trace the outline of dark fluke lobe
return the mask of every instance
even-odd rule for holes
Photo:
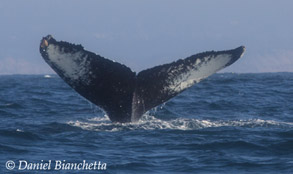
[[[76,91],[82,96],[103,109],[113,122],[127,122],[138,121],[143,114],[154,107],[165,102],[171,98],[177,95],[194,84],[222,69],[232,64],[242,56],[245,50],[244,45],[233,50],[221,51],[212,51],[196,54],[184,59],[181,59],[171,63],[158,66],[142,71],[137,74],[124,65],[107,59],[84,49],[81,45],[77,45],[62,41],[57,41],[50,35],[41,39],[40,52],[43,58],[60,77]]]

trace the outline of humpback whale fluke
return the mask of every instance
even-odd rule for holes
[[[180,93],[194,84],[222,69],[232,64],[242,56],[245,50],[244,45],[233,50],[221,51],[212,51],[201,53],[167,64],[161,65],[148,69],[142,71],[137,74],[124,65],[107,59],[86,50],[81,46],[62,41],[56,41],[50,34],[41,40],[40,48],[40,53],[44,59],[61,78],[83,97],[105,110],[111,121],[116,122],[127,122],[138,121],[143,114],[154,107],[166,101]]]

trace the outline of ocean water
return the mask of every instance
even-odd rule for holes
[[[0,173],[115,173],[119,174],[156,173],[246,173],[265,173],[269,174],[284,173],[293,173],[293,73],[277,73],[243,74],[222,73],[214,75],[187,90],[178,96],[148,112],[138,123],[116,124],[110,122],[104,112],[81,97],[75,92],[56,75],[47,76],[41,75],[0,75]],[[59,170],[54,168],[58,160],[65,164],[75,164],[100,162],[106,170],[77,170],[64,168]],[[51,170],[30,170],[29,164],[48,163],[51,159]],[[8,159],[15,163],[15,168],[10,170],[6,169],[13,164],[7,164]],[[20,163],[23,170],[19,170]],[[27,164],[26,169],[24,160]]]

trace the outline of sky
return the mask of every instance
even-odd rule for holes
[[[54,73],[42,58],[39,52],[39,46],[41,38],[51,33],[56,40],[64,40],[72,43],[81,44],[88,50],[126,65],[136,72],[158,65],[171,62],[197,53],[214,50],[216,51],[232,49],[242,45],[246,46],[246,52],[242,58],[232,65],[220,72],[235,72],[239,73],[262,72],[293,72],[293,0],[248,0],[244,1],[226,0],[132,0],[46,0],[0,0],[0,74],[45,74]]]

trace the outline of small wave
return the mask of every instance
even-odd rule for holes
[[[214,127],[252,127],[250,128],[259,127],[271,127],[282,128],[284,127],[289,128],[293,128],[293,123],[289,122],[281,122],[270,120],[253,119],[245,120],[220,121],[203,120],[197,119],[193,119],[179,118],[171,120],[162,120],[150,115],[145,115],[141,118],[139,122],[133,123],[112,123],[106,115],[103,117],[97,117],[89,119],[85,121],[70,121],[66,123],[70,125],[81,128],[85,130],[100,131],[108,131],[115,132],[113,131],[134,130],[191,130],[195,130]]]
[[[14,153],[16,154],[28,152],[27,150],[14,147],[6,145],[4,145],[0,144],[0,150],[1,154],[3,151],[3,154],[7,154],[8,152],[10,153]]]
[[[0,136],[8,137],[13,138],[19,138],[25,140],[29,140],[29,141],[33,140],[37,141],[35,140],[41,140],[43,139],[36,134],[32,132],[21,130],[23,129],[17,129],[15,130],[0,130]]]
[[[52,78],[52,76],[50,75],[44,75],[44,78]]]
[[[24,131],[20,129],[16,129],[17,132],[24,132]]]
[[[0,104],[0,108],[10,108],[14,109],[23,108],[22,105],[21,105],[17,103],[7,103],[5,104]]]

